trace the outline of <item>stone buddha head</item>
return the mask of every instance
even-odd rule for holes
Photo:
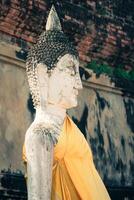
[[[78,90],[82,88],[82,85],[79,73],[79,63],[78,54],[75,48],[62,31],[60,21],[56,12],[56,11],[53,5],[50,11],[46,25],[46,30],[40,36],[36,44],[34,45],[29,53],[26,65],[27,72],[29,84],[32,96],[34,106],[36,109],[40,108],[44,108],[50,105],[61,107],[65,109],[71,108],[77,106],[77,100]]]

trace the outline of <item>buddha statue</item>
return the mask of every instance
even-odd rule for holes
[[[26,132],[23,153],[23,158],[26,164],[27,172],[27,176],[28,200],[98,200],[111,200],[102,181],[94,165],[91,150],[83,135],[66,113],[67,109],[77,106],[77,100],[78,90],[82,88],[82,83],[79,74],[79,63],[78,54],[75,48],[62,31],[60,21],[53,5],[47,18],[46,29],[40,36],[36,44],[31,49],[28,55],[26,66],[27,75],[34,106],[36,110],[35,119]]]

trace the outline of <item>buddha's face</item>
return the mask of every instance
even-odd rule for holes
[[[53,105],[67,109],[77,106],[77,102],[78,90],[82,88],[82,84],[79,73],[79,63],[77,59],[73,56],[69,54],[66,54],[61,58],[57,64],[57,65],[49,74],[47,71],[47,66],[44,66],[44,64],[38,64],[37,68],[39,84],[41,100],[41,106],[52,105]]]
[[[61,58],[54,69],[50,75],[48,79],[48,91],[47,100],[49,104],[57,105],[61,107],[66,109],[71,108],[77,106],[77,102],[78,90],[81,89],[82,89],[82,84],[79,73],[79,63],[77,59],[71,55],[70,54],[66,54]]]

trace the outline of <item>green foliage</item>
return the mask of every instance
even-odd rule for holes
[[[103,16],[105,16],[107,13],[107,11],[104,5],[102,5],[100,1],[99,4],[97,1],[96,4],[97,13]]]
[[[130,76],[129,78],[129,73],[126,71],[120,68],[116,68],[118,69],[114,69],[113,72],[114,77],[121,78],[129,80]]]
[[[129,72],[130,79],[134,81],[134,70],[133,70]]]
[[[112,77],[116,78],[120,78],[121,79],[134,81],[134,70],[129,71],[129,72],[125,70],[124,70],[122,65],[119,66],[114,68],[108,65],[109,64],[101,63],[102,64],[98,63],[95,59],[94,61],[92,61],[86,65],[86,68],[90,69],[94,70],[93,71],[96,75],[98,77],[102,74],[108,75],[108,76],[112,78]]]

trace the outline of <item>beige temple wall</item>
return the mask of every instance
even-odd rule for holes
[[[17,59],[15,55],[16,47],[1,43],[0,46],[0,169],[6,169],[10,168],[13,170],[22,170],[23,166],[21,158],[22,150],[22,146],[24,139],[24,135],[31,121],[31,117],[30,113],[27,108],[27,102],[29,91],[24,67],[25,63]]]
[[[133,125],[134,123],[133,119],[134,115],[134,101],[133,97],[123,96],[121,89],[114,87],[114,83],[111,83],[108,77],[101,76],[98,80],[91,71],[87,72],[92,75],[90,79],[86,80],[83,79],[83,84],[84,88],[79,95],[79,106],[76,108],[69,111],[70,114],[75,122],[83,132],[89,143],[92,149],[96,166],[103,179],[108,185],[132,185],[134,182],[134,173],[133,175],[134,167],[134,154],[133,150],[134,146],[134,129]],[[18,169],[24,171],[24,169],[21,158],[22,147],[25,133],[32,120],[32,111],[28,105],[29,99],[29,91],[25,69],[25,65],[24,61],[17,58],[15,53],[16,47],[1,43],[0,46],[0,170],[10,168],[14,170]]]

